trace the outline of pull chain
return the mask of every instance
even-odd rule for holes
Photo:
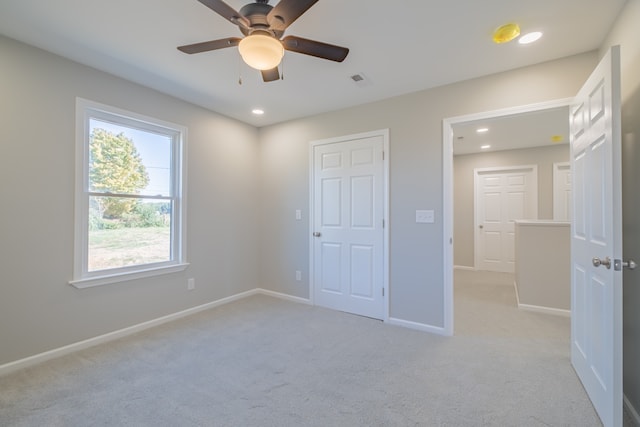
[[[281,63],[281,80],[284,80],[284,70],[285,56],[283,56]]]

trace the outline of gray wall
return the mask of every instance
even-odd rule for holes
[[[0,36],[0,203],[0,365],[12,361],[146,321],[254,288],[258,285],[255,208],[257,175],[258,131],[252,127],[131,83]],[[191,264],[185,272],[80,290],[68,285],[73,272],[75,103],[77,96],[180,124],[188,127],[187,156],[187,257]],[[196,289],[188,293],[186,283],[188,277],[196,278]]]
[[[308,281],[295,282],[294,271],[301,270],[305,279],[309,273],[308,186],[309,141],[386,128],[390,129],[390,317],[438,327],[444,326],[443,311],[444,279],[442,246],[443,242],[442,120],[446,118],[574,96],[595,66],[598,56],[594,53],[588,53],[530,67],[410,94],[378,102],[267,127],[260,129],[261,195],[261,224],[263,232],[261,256],[261,280],[265,288],[305,298],[309,296]],[[415,224],[415,209],[434,209],[436,220],[434,224]],[[305,221],[295,221],[294,209],[303,209]]]
[[[640,122],[640,24],[640,0],[629,0],[613,28],[607,42],[603,44],[602,55],[610,45],[621,44],[622,92],[622,181],[623,209],[623,252],[625,257],[640,261],[640,193],[638,189],[640,182]],[[636,411],[640,411],[640,347],[640,270],[631,271],[625,270],[623,277],[623,330],[624,350],[623,359],[624,391],[625,395]]]
[[[453,165],[454,169],[454,265],[461,266],[474,267],[474,168],[480,168],[529,165],[538,165],[538,219],[553,219],[553,162],[569,162],[569,144],[563,144],[556,146],[503,151],[455,156]]]

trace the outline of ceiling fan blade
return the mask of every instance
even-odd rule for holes
[[[221,0],[197,0],[201,3],[231,22],[237,25],[242,25],[246,27],[250,26],[249,20],[230,6]]]
[[[268,70],[263,70],[261,71],[262,77],[264,82],[269,82],[277,80],[281,79],[280,78],[278,67]]]
[[[313,56],[338,62],[342,62],[349,53],[349,49],[342,47],[325,43],[293,36],[287,36],[282,40],[283,45],[286,50]]]
[[[267,16],[268,21],[271,29],[278,31],[283,31],[319,0],[280,0]]]
[[[176,49],[188,54],[192,54],[204,52],[230,47],[237,46],[242,38],[233,37],[221,39],[198,43],[189,45],[180,46]]]

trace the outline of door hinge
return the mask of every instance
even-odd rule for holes
[[[386,289],[382,288],[382,295],[384,298],[385,294],[385,290]]]
[[[385,158],[385,153],[386,152],[382,151],[382,159],[384,162]]]
[[[382,219],[382,227],[384,230],[385,226],[385,219]]]

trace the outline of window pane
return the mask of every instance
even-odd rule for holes
[[[157,196],[171,196],[171,157],[172,139],[170,135],[155,133],[151,131],[138,129],[95,119],[90,119],[89,176],[89,188],[91,192],[105,192],[121,194],[133,194]]]
[[[171,202],[159,199],[147,199],[141,200],[132,198],[92,196],[89,201],[88,272],[151,263],[171,261]]]

